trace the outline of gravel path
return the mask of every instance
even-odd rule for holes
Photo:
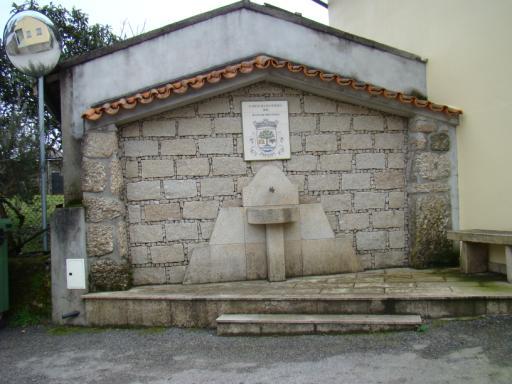
[[[145,329],[67,330],[36,327],[24,329],[0,329],[0,383],[102,383],[115,384],[148,383],[152,384],[175,383],[183,384],[194,383],[295,383],[348,383],[352,384],[395,383],[512,383],[512,316],[499,316],[473,320],[429,323],[427,332],[408,332],[355,335],[268,337],[217,337],[214,331],[182,329]]]

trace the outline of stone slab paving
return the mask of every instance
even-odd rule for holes
[[[282,282],[250,281],[188,285],[154,285],[134,288],[128,291],[116,292],[91,293],[84,296],[85,299],[126,299],[179,300],[254,299],[282,299],[298,297],[315,299],[334,298],[346,299],[391,298],[407,299],[422,298],[453,298],[470,297],[493,298],[512,298],[512,284],[507,283],[504,275],[489,273],[477,274],[469,276],[462,274],[455,268],[415,270],[410,268],[393,268],[345,274],[294,278]]]

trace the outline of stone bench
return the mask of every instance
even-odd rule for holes
[[[461,241],[460,254],[460,262],[462,273],[478,273],[487,271],[489,262],[489,244],[504,245],[506,252],[506,271],[508,283],[512,283],[512,232],[506,231],[498,231],[473,229],[469,230],[448,231],[447,236],[449,240]]]

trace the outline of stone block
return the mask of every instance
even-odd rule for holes
[[[304,111],[307,113],[322,113],[337,112],[337,105],[335,101],[321,97],[312,95],[310,96],[304,96]]]
[[[265,243],[247,243],[245,246],[246,260],[247,280],[252,280],[267,279],[267,266],[266,247]],[[286,244],[285,247],[286,250]]]
[[[118,254],[121,259],[125,260],[128,254],[128,238],[126,224],[127,223],[123,220],[119,220],[121,221],[118,221],[116,226],[117,236],[117,248]]]
[[[240,118],[226,117],[222,117],[220,118],[216,118],[213,120],[214,128],[216,134],[233,134],[231,133],[237,134],[242,133],[242,123]]]
[[[255,174],[260,171],[263,167],[268,166],[272,166],[277,168],[281,171],[283,171],[283,162],[280,160],[276,160],[274,161],[254,161],[250,162],[251,169],[254,174]]]
[[[339,190],[340,186],[339,181],[339,175],[333,174],[325,174],[321,175],[308,175],[308,188],[310,191],[327,190]]]
[[[207,158],[194,158],[190,159],[182,159],[176,160],[177,168],[177,176],[205,176],[209,174],[209,162]]]
[[[346,242],[342,239],[333,239],[311,240],[302,240],[303,275],[331,274],[343,272],[352,272],[359,269],[351,243]]]
[[[375,148],[380,149],[401,149],[403,146],[405,138],[404,134],[400,133],[381,133],[379,134],[375,134]]]
[[[161,141],[161,155],[167,156],[184,155],[196,155],[196,145],[194,139],[175,139],[173,140],[165,140]]]
[[[331,228],[334,232],[338,231],[338,218],[336,214],[326,214],[327,218],[331,226]]]
[[[291,153],[303,152],[302,137],[297,135],[292,135],[290,138],[290,143]]]
[[[200,221],[201,237],[202,239],[206,240],[210,239],[213,228],[215,223],[212,221],[202,221],[201,223]]]
[[[300,213],[300,238],[304,240],[311,240],[333,238],[334,234],[321,205],[317,203],[315,204],[305,204],[299,205]]]
[[[197,196],[197,189],[195,180],[168,180],[163,183],[164,188],[164,192],[165,198],[172,199],[193,197]]]
[[[198,104],[198,114],[208,114],[229,113],[230,111],[230,103],[228,97],[216,97],[203,102]]]
[[[321,195],[321,203],[325,211],[346,211],[351,209],[351,195],[349,193],[338,195]]]
[[[106,166],[101,161],[91,160],[84,160],[82,163],[82,168],[83,172],[82,177],[82,191],[87,192],[101,192],[105,190],[107,178],[106,175]]]
[[[331,131],[337,132],[344,131],[351,131],[351,116],[320,116],[320,131],[326,132]]]
[[[376,231],[372,232],[356,232],[356,241],[358,251],[381,249],[385,249],[387,240],[387,232],[383,231]]]
[[[340,216],[340,230],[344,231],[349,230],[360,230],[369,228],[369,213],[345,213]]]
[[[370,174],[366,173],[350,173],[342,175],[342,190],[365,189],[370,189]]]
[[[145,243],[158,242],[163,241],[163,233],[161,225],[144,225],[139,224],[135,225],[131,225],[129,230],[130,234],[130,243]]]
[[[135,247],[130,247],[130,260],[132,264],[145,264],[149,262],[148,252],[148,248],[145,246],[137,246]]]
[[[341,149],[371,149],[373,145],[372,138],[370,134],[345,134],[341,136],[341,146],[340,144]]]
[[[168,281],[166,281],[170,284],[179,284],[183,283],[184,278],[186,270],[186,266],[170,266],[165,268],[168,276]]]
[[[83,151],[83,155],[90,158],[110,158],[114,152],[118,150],[118,144],[116,132],[99,132],[89,131],[86,135],[84,142]]]
[[[120,131],[122,137],[138,137],[140,136],[139,127],[140,129],[140,124],[139,122],[135,122],[119,127],[119,131]]]
[[[131,269],[130,265],[123,260],[122,262],[117,262],[107,258],[98,260],[94,260],[89,263],[89,292],[114,291],[127,291],[131,286],[131,275],[130,271]]]
[[[292,184],[297,185],[298,189],[299,193],[300,192],[304,191],[305,177],[304,175],[288,175],[287,178],[289,179]]]
[[[329,155],[320,155],[319,170],[326,171],[350,171],[352,168],[352,154],[331,154]]]
[[[86,248],[88,257],[96,257],[105,255],[110,253],[114,251],[113,234],[113,226],[106,224],[88,224],[86,231]]]
[[[354,206],[356,210],[374,209],[385,208],[385,200],[386,196],[385,193],[375,192],[357,192],[354,196]]]
[[[247,88],[248,94],[263,96],[273,95],[274,96],[279,96],[283,95],[283,87],[277,84],[266,82],[261,82],[254,84]]]
[[[124,204],[120,200],[111,198],[103,197],[98,197],[90,195],[85,195],[83,199],[83,203],[86,209],[86,220],[89,222],[100,222],[106,220],[110,220],[117,217],[121,216],[124,212]]]
[[[405,241],[405,232],[403,231],[392,231],[390,232],[389,233],[389,240],[390,248],[403,248],[406,246]]]
[[[448,134],[444,132],[440,133],[430,135],[430,148],[432,151],[445,152],[450,150],[450,138]]]
[[[171,223],[165,225],[165,229],[166,237],[167,241],[186,240],[198,240],[198,230],[196,222],[189,223],[191,222],[182,222],[180,223]]]
[[[386,116],[387,127],[388,131],[402,131],[406,129],[405,123],[405,119],[400,117],[392,116],[388,116],[387,118]]]
[[[243,175],[247,173],[247,169],[246,162],[242,158],[236,157],[214,157],[212,163],[213,175]]]
[[[357,153],[356,156],[356,169],[381,169],[385,168],[385,153]]]
[[[193,118],[189,119],[180,119],[178,122],[178,136],[193,136],[204,135],[209,136],[212,132],[212,123],[210,118]]]
[[[141,160],[142,168],[142,178],[165,177],[174,176],[174,164],[173,160]]]
[[[142,135],[145,137],[150,137],[157,136],[155,137],[175,136],[176,132],[175,121],[173,120],[152,120],[148,121],[144,121],[142,125]]]
[[[448,154],[439,154],[435,153],[425,152],[417,155],[415,159],[415,172],[424,179],[431,180],[437,180],[449,177],[451,172],[451,163],[450,158]]]
[[[110,167],[110,189],[111,193],[115,196],[120,197],[123,187],[123,174],[121,164],[117,157],[116,157],[111,160]]]
[[[372,213],[372,220],[374,228],[403,228],[405,224],[405,219],[403,211],[398,211],[392,210],[394,211],[381,211]]]
[[[307,116],[290,116],[289,118],[290,132],[293,133],[310,132],[314,132],[316,128],[316,117]]]
[[[357,131],[384,131],[384,119],[380,116],[355,116],[353,119],[353,129]]]
[[[306,137],[306,151],[321,152],[329,152],[337,150],[337,139],[335,134],[323,134],[321,135],[311,135]]]
[[[253,177],[238,177],[236,180],[236,192],[238,193],[242,193],[244,187],[246,187],[251,182],[252,178]]]
[[[313,171],[317,169],[317,156],[311,155],[298,155],[296,156],[292,156],[290,160],[285,163],[288,171],[297,171],[302,172]]]
[[[150,156],[154,156],[158,155],[158,142],[151,140],[139,140],[135,141],[126,141],[123,143],[124,151],[124,155],[127,157],[137,157]]]
[[[125,177],[128,178],[135,178],[139,177],[138,164],[138,162],[136,161],[126,161],[125,172]]]
[[[426,148],[427,144],[427,138],[426,134],[422,133],[418,133],[412,132],[409,135],[409,146],[411,151],[418,150],[422,150]]]
[[[201,196],[210,196],[229,195],[229,196],[234,194],[234,184],[232,178],[224,177],[217,177],[215,178],[206,178],[201,180]]]
[[[405,203],[405,193],[403,192],[390,192],[389,195],[389,200],[388,205],[390,209],[395,208],[400,208],[404,207]]]
[[[152,263],[157,264],[165,263],[169,263],[184,262],[184,252],[182,244],[172,244],[174,245],[157,246],[153,246],[150,248],[151,256]]]
[[[194,117],[196,114],[196,109],[194,104],[186,106],[177,108],[166,112],[161,115],[161,116],[165,116],[166,118],[187,117]]]
[[[206,138],[198,140],[199,148],[199,154],[233,154],[233,138]]]
[[[375,264],[375,268],[401,267],[407,265],[408,263],[407,255],[403,251],[393,250],[383,252],[375,252],[374,255]]]
[[[403,153],[390,153],[386,156],[388,156],[388,168],[397,169],[404,169],[405,167],[405,154]]]
[[[376,172],[374,175],[374,180],[376,189],[393,189],[404,188],[405,184],[405,179],[404,175],[402,171],[398,171],[390,170],[391,171]]]
[[[140,181],[142,182],[126,183],[127,193],[127,199],[130,201],[153,200],[160,199],[160,181]]]
[[[141,215],[140,206],[138,205],[128,205],[128,222],[131,223],[140,223],[141,219]]]
[[[179,203],[172,203],[168,204],[162,204],[148,205],[144,206],[144,216],[146,222],[159,221],[176,220],[180,220],[181,218],[180,206]]]
[[[221,207],[242,207],[242,199],[240,198],[226,198],[222,200],[222,204]]]
[[[195,201],[185,202],[183,212],[183,219],[216,219],[219,206],[219,202],[214,200],[209,201]]]
[[[133,274],[133,285],[143,285],[166,284],[166,275],[164,267],[144,267],[142,268],[134,268],[132,272]]]
[[[411,132],[419,132],[428,133],[433,132],[437,130],[437,125],[435,121],[428,119],[423,118],[421,117],[418,117],[411,119],[409,124],[409,128]]]
[[[283,98],[287,101],[288,105],[288,113],[301,113],[301,104],[300,97],[298,96],[286,96]]]
[[[247,226],[245,218],[245,210],[242,208],[230,207],[232,208],[224,208],[220,210],[212,233],[210,239],[210,244],[243,244],[246,237],[245,234],[245,226]],[[248,238],[246,242],[250,242]]]

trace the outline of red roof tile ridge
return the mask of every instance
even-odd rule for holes
[[[189,88],[200,89],[206,84],[214,84],[224,79],[231,79],[243,74],[251,73],[256,69],[264,69],[271,68],[278,69],[285,68],[289,71],[295,73],[301,72],[307,77],[316,77],[325,82],[335,81],[340,86],[345,87],[349,86],[356,91],[366,92],[373,96],[380,96],[419,108],[426,108],[434,112],[443,113],[450,116],[458,116],[464,111],[445,105],[436,104],[431,101],[387,89],[336,74],[326,73],[320,70],[308,67],[302,64],[297,64],[286,60],[282,60],[267,56],[261,55],[251,60],[243,61],[237,64],[227,66],[222,69],[210,71],[210,72],[170,83],[110,102],[97,107],[88,108],[82,115],[83,120],[96,121],[106,114],[111,115],[117,114],[121,109],[128,110],[134,109],[139,104],[148,104],[158,100],[166,99],[174,93],[179,95],[187,92]]]

